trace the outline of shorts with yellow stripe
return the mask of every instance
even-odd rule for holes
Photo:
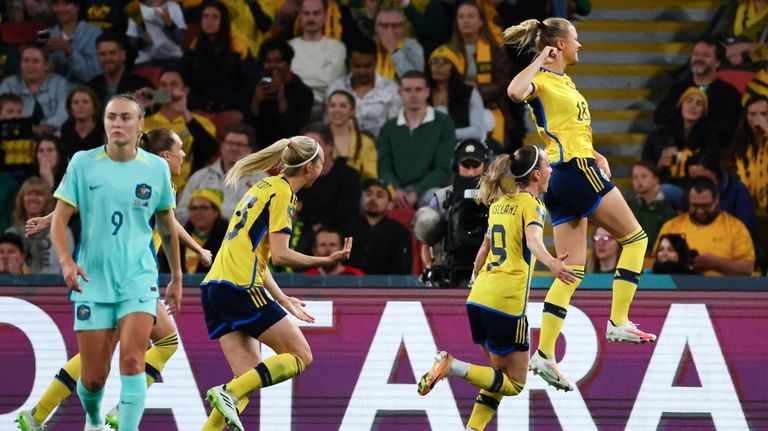
[[[281,306],[268,296],[264,288],[259,286],[248,289],[244,289],[232,286],[225,283],[209,282],[201,286],[201,301],[210,339],[215,339],[234,331],[242,331],[254,338],[258,338],[262,333],[287,315]]]
[[[544,196],[544,202],[550,214],[553,226],[572,220],[590,216],[597,208],[603,196],[615,187],[596,164],[594,158],[574,158],[566,162],[558,165],[552,166],[553,170],[549,182],[548,189]]]
[[[478,304],[468,303],[466,305],[471,333],[474,344],[482,344],[490,352],[502,356],[517,351],[529,351],[529,331],[527,315],[515,316],[508,315],[498,311]]]

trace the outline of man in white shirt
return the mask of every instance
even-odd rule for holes
[[[355,96],[355,114],[361,129],[377,137],[381,127],[388,119],[396,117],[402,107],[402,103],[398,92],[399,88],[397,83],[383,77],[376,73],[377,50],[376,44],[372,39],[362,37],[350,44],[347,65],[350,73],[330,84],[326,91],[326,96],[335,90],[342,89]]]
[[[314,104],[310,121],[320,120],[322,116],[325,91],[328,85],[344,75],[345,69],[346,48],[342,43],[324,36],[327,4],[322,0],[303,0],[300,7],[300,18],[303,29],[302,35],[289,41],[296,54],[291,62],[291,70],[300,77],[305,84],[312,88],[314,95]]]

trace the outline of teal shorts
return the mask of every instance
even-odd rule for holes
[[[74,328],[75,331],[95,330],[104,329],[115,329],[119,320],[129,314],[134,313],[146,313],[156,317],[158,298],[153,297],[149,298],[140,298],[127,300],[114,303],[74,302],[74,313],[75,311]]]

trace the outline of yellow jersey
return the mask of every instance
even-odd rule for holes
[[[272,176],[257,182],[242,196],[230,221],[226,235],[211,267],[202,284],[214,283],[227,285],[231,287],[258,292],[254,287],[264,286],[264,276],[271,254],[269,239],[269,233],[280,232],[290,234],[292,230],[292,219],[295,212],[297,200],[284,176]]]
[[[491,248],[467,299],[467,303],[491,309],[513,317],[523,316],[526,310],[531,278],[536,259],[526,245],[525,228],[532,224],[543,227],[547,211],[541,201],[528,192],[520,192],[510,196],[505,196],[490,205],[487,236],[490,240]]]
[[[575,157],[584,158],[594,158],[591,123],[590,115],[586,99],[579,93],[569,76],[540,68],[532,82],[533,92],[525,101],[531,112],[532,119],[536,125],[538,134],[546,146],[546,151],[553,166],[564,163]]]
[[[714,221],[708,225],[697,225],[691,221],[689,214],[685,213],[672,218],[663,225],[657,238],[665,234],[681,234],[685,239],[690,249],[702,253],[708,253],[726,259],[744,259],[755,260],[755,252],[751,236],[745,225],[737,218],[724,211],[721,211]],[[724,275],[714,270],[704,271],[704,275]],[[658,247],[658,238],[654,249],[654,256]]]

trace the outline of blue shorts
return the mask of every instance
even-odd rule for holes
[[[608,179],[592,158],[573,158],[567,162],[553,167],[553,171],[550,178],[548,189],[544,196],[544,203],[550,213],[553,226],[578,218],[587,217],[593,213],[604,196],[615,187]]]
[[[474,304],[466,304],[472,338],[474,343],[484,345],[488,351],[501,356],[517,351],[529,351],[529,332],[527,316],[515,317],[508,316]]]
[[[119,320],[129,314],[134,313],[146,313],[156,318],[156,313],[158,301],[157,297],[139,298],[122,301],[115,303],[104,303],[86,302],[78,301],[74,302],[74,309],[75,313],[74,328],[75,331],[95,330],[104,329],[115,329]]]
[[[252,292],[216,283],[209,283],[201,287],[201,300],[210,340],[215,339],[234,331],[242,331],[254,338],[258,338],[262,333],[287,315],[283,308],[267,295],[264,287],[255,287]]]

